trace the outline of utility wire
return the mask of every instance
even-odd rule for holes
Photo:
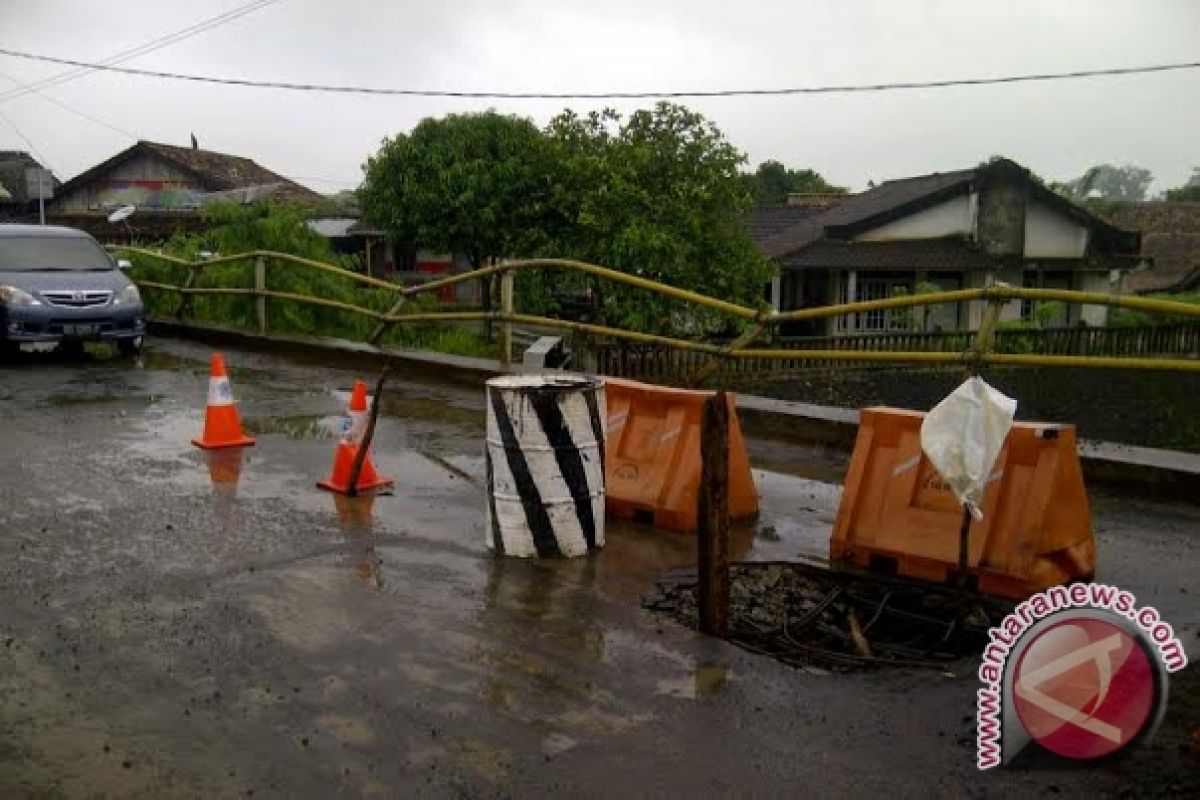
[[[39,162],[53,173],[54,171],[42,152],[36,146],[21,130],[10,117],[0,111],[0,120],[4,121],[17,135],[20,139],[24,141],[29,148],[30,152],[37,156]]]
[[[114,66],[0,48],[0,55],[129,75],[221,85],[301,91],[351,94],[494,99],[548,99],[559,100],[582,99],[634,99],[775,96],[817,94],[859,93],[1048,81],[1166,72],[1200,68],[1200,61],[1117,68],[1048,73],[1037,73],[991,77],[849,85],[836,85],[766,89],[743,89],[623,92],[516,92],[415,89],[309,84],[207,76]]]
[[[41,98],[72,114],[135,140],[139,138],[136,134],[107,122],[79,109],[69,105],[35,88],[29,89]],[[0,72],[1,77],[15,84],[22,85],[19,80],[5,73]]]
[[[279,0],[255,0],[249,3],[174,32],[154,39],[132,48],[121,51],[98,62],[100,65],[107,66],[124,62],[177,43],[281,1]],[[0,93],[0,102],[11,100],[37,90],[64,83],[90,72],[93,68],[80,65],[76,68]]]

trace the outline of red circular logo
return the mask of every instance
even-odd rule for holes
[[[1157,685],[1153,666],[1141,642],[1116,625],[1099,619],[1075,617],[1045,628],[1023,650],[1013,676],[1013,700],[1019,719],[1031,737],[1056,754],[1077,759],[1093,759],[1113,753],[1137,737],[1149,720],[1155,705]]]

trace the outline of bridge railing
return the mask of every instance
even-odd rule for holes
[[[993,365],[1143,369],[1200,372],[1200,359],[1110,355],[1086,355],[996,351],[996,325],[1000,306],[1015,300],[1045,301],[1127,308],[1200,321],[1200,306],[1146,297],[1065,290],[1024,288],[998,284],[986,287],[897,297],[780,312],[765,308],[751,308],[606,267],[568,259],[531,259],[510,261],[406,287],[324,263],[280,252],[256,251],[192,262],[143,248],[120,246],[111,248],[173,265],[185,272],[181,284],[137,279],[139,287],[179,295],[177,318],[189,314],[191,298],[203,295],[254,298],[258,331],[268,331],[267,299],[316,306],[366,318],[375,324],[365,340],[375,345],[392,326],[492,321],[500,325],[502,362],[510,360],[514,325],[553,329],[694,354],[686,363],[693,370],[684,382],[699,383],[724,365],[741,372],[749,362],[788,364],[825,362],[871,364],[959,364],[976,368]],[[515,307],[514,278],[519,271],[558,270],[578,273],[634,287],[749,323],[743,333],[733,341],[721,344],[519,312]],[[754,342],[782,323],[963,302],[986,303],[985,324],[971,337],[969,347],[944,351],[933,349],[846,350],[827,342],[819,345],[752,347]],[[381,292],[393,299],[387,311],[326,297],[270,288],[267,270],[286,266],[326,273]],[[493,311],[404,311],[414,299],[466,281],[489,279],[497,275],[500,282],[500,309]],[[248,262],[254,266],[253,286],[199,286],[197,280],[207,268],[234,262]]]

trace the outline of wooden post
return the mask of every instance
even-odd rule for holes
[[[728,403],[723,389],[706,401],[703,409],[701,433],[701,481],[698,502],[698,521],[699,623],[701,631],[712,636],[727,637],[729,632],[729,571],[728,550],[729,528],[728,495]]]
[[[361,442],[359,442],[351,468],[346,491],[348,497],[357,497],[357,483],[375,431],[379,406],[386,378],[390,368],[386,363],[377,382],[370,410],[367,425]]]
[[[500,308],[501,314],[504,318],[501,324],[501,354],[500,358],[501,364],[506,366],[511,363],[513,338],[512,337],[512,322],[505,318],[514,312],[514,273],[511,269],[501,273],[500,280]]]
[[[180,296],[180,302],[175,315],[177,320],[182,320],[186,312],[190,312],[192,308],[192,296],[189,292],[183,291]],[[193,264],[189,269],[183,284],[182,289],[186,290],[191,289],[195,282],[199,269],[199,265]]]
[[[385,321],[380,321],[367,339],[368,343],[373,345],[377,345],[380,339],[390,326],[395,323]],[[388,310],[387,316],[396,316],[407,302],[407,297],[402,295],[398,299],[396,303]]]
[[[262,255],[255,257],[254,266],[258,333],[263,334],[267,333],[267,322],[266,297],[264,293],[266,289],[266,272],[265,259]]]

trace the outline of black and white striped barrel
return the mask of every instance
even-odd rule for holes
[[[499,555],[540,558],[580,556],[603,546],[605,513],[604,478],[604,421],[607,417],[603,382],[591,378],[548,375],[515,375],[493,378],[487,382],[487,489],[486,542]]]

